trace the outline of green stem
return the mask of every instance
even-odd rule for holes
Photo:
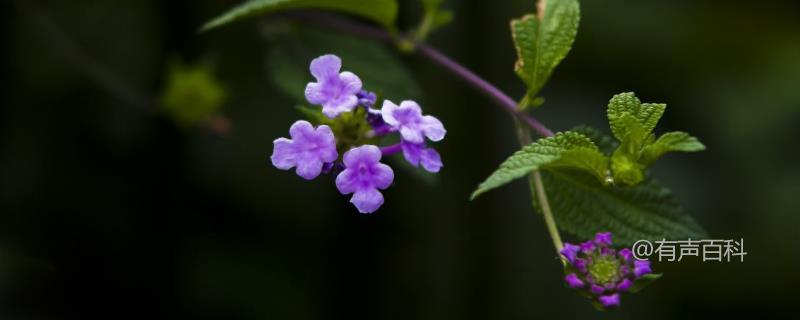
[[[529,177],[533,182],[536,195],[549,233],[553,242],[556,252],[560,257],[560,253],[563,248],[563,244],[553,216],[542,180],[540,172],[537,170],[532,173]],[[561,258],[562,263],[565,263],[565,259]]]
[[[531,198],[535,197],[541,209],[544,220],[549,234],[551,238],[557,255],[560,257],[560,253],[563,248],[563,243],[550,207],[546,192],[542,180],[540,172],[536,170],[529,175],[529,186],[531,190]],[[525,146],[531,143],[530,133],[528,127],[524,126],[518,119],[515,119],[518,140],[521,146]],[[567,264],[563,257],[560,260],[563,264]]]

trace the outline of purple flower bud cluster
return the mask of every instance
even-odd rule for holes
[[[594,239],[577,245],[566,243],[564,247],[560,252],[567,261],[565,281],[568,286],[591,298],[604,308],[613,308],[620,306],[620,294],[628,292],[637,280],[652,272],[649,261],[642,261],[634,259],[630,248],[624,248],[618,251],[612,248],[612,235],[610,231],[603,233],[597,233]]]
[[[398,105],[388,100],[384,100],[381,109],[373,109],[378,100],[377,94],[362,89],[361,79],[350,71],[341,72],[342,60],[331,54],[318,57],[311,62],[310,71],[316,80],[305,87],[305,96],[309,103],[323,107],[321,112],[343,131],[352,132],[353,121],[340,120],[343,113],[363,114],[363,121],[372,129],[354,138],[336,139],[337,135],[343,134],[332,130],[331,126],[321,125],[315,128],[311,123],[301,120],[294,123],[289,130],[291,139],[281,138],[275,139],[271,161],[276,168],[284,170],[295,168],[296,173],[304,179],[311,180],[323,173],[337,173],[335,181],[337,189],[344,195],[353,194],[350,201],[362,213],[373,213],[385,202],[381,190],[388,188],[394,180],[394,172],[389,166],[380,162],[382,156],[402,152],[406,160],[415,166],[421,166],[429,172],[438,172],[443,165],[439,153],[426,145],[426,138],[433,142],[441,141],[446,133],[443,124],[435,117],[423,114],[420,106],[415,101],[405,100]],[[380,148],[372,143],[380,138],[397,132],[400,138],[398,143]],[[358,108],[363,108],[365,112],[357,113]]]

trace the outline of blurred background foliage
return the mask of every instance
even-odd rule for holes
[[[793,1],[728,2],[715,0],[631,1],[582,1],[582,20],[575,46],[542,93],[548,102],[534,114],[556,131],[582,124],[605,128],[604,106],[612,94],[632,90],[645,101],[668,103],[668,110],[657,131],[685,130],[699,137],[709,148],[700,154],[670,155],[654,166],[655,174],[715,238],[745,238],[745,263],[655,263],[666,275],[647,290],[623,300],[623,309],[599,314],[584,300],[562,287],[560,269],[541,220],[530,207],[527,186],[521,182],[473,202],[466,201],[473,188],[516,148],[509,118],[486,99],[428,61],[364,39],[301,25],[283,15],[248,21],[198,35],[202,23],[238,2],[226,0],[190,1],[26,1],[0,3],[2,82],[0,116],[0,317],[68,319],[317,319],[340,318],[424,319],[641,318],[657,319],[750,316],[791,318],[800,280],[797,236],[800,170],[796,139],[800,134],[800,3]],[[286,135],[289,125],[302,115],[294,108],[309,77],[305,67],[311,57],[330,52],[343,56],[345,69],[359,73],[366,85],[391,99],[415,98],[448,126],[448,138],[438,146],[446,165],[436,179],[417,179],[402,171],[386,194],[387,203],[376,215],[359,216],[326,176],[310,183],[272,167],[268,160],[274,138]],[[512,68],[515,57],[507,21],[533,11],[533,0],[504,1],[446,1],[444,6],[456,14],[453,23],[433,33],[428,41],[516,97],[525,93]],[[176,58],[190,66],[210,66],[179,100],[209,102],[191,126],[181,125],[164,111]],[[418,22],[423,7],[416,1],[402,1],[399,23],[405,30]],[[229,131],[200,120],[224,117]]]

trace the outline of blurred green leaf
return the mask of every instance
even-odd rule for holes
[[[202,64],[190,66],[176,60],[171,62],[168,68],[167,80],[161,99],[161,104],[165,111],[177,122],[182,125],[194,125],[203,123],[216,113],[225,100],[226,92],[222,84],[214,77],[210,66]]]
[[[515,70],[518,75],[526,84],[528,88],[527,92],[530,99],[534,99],[537,94],[547,81],[555,68],[566,56],[570,50],[576,36],[580,18],[580,7],[577,0],[549,0],[540,21],[537,15],[530,14],[511,21],[511,30],[518,57],[515,66]]]
[[[395,0],[250,0],[235,7],[206,23],[201,29],[201,31],[207,31],[229,23],[253,16],[291,9],[320,9],[337,11],[354,15],[369,19],[382,25],[389,28],[393,26],[397,15],[398,7]]]
[[[452,22],[455,14],[449,10],[442,10],[440,7],[444,0],[422,0],[424,15],[419,27],[414,32],[414,38],[418,41],[424,41],[431,32]]]
[[[362,81],[364,90],[376,92],[379,96],[392,100],[419,99],[421,90],[410,72],[397,56],[380,43],[358,37],[298,26],[290,30],[290,34],[272,39],[267,56],[267,70],[272,83],[299,103],[305,103],[304,90],[308,82],[315,81],[308,69],[311,60],[325,54],[335,54],[342,59],[342,69],[354,72]]]

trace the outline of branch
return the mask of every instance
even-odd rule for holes
[[[535,118],[520,110],[516,101],[493,85],[462,65],[455,61],[438,50],[423,42],[411,42],[412,46],[423,56],[446,69],[470,86],[486,95],[514,117],[530,128],[539,135],[545,137],[552,136],[553,132]],[[343,32],[384,41],[403,43],[411,40],[406,39],[400,39],[396,36],[379,28],[357,23],[331,15],[305,12],[287,15],[302,20],[306,23],[312,23],[322,27],[333,29]]]

